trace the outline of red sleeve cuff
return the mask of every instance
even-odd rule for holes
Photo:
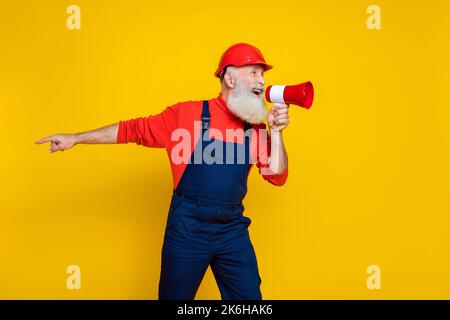
[[[124,121],[120,121],[117,135],[117,142],[118,144],[123,143],[127,143],[128,141],[126,139],[126,134],[125,125]]]
[[[288,167],[283,173],[279,174],[273,174],[270,168],[268,166],[263,168],[262,169],[261,167],[260,172],[265,180],[276,186],[280,186],[284,185],[287,180],[288,176]]]

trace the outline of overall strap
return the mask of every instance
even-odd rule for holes
[[[210,117],[209,104],[207,100],[204,100],[203,102],[203,106],[201,118],[202,122],[202,131],[204,130],[208,130],[210,127]]]

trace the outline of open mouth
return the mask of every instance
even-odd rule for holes
[[[264,91],[264,89],[260,88],[258,89],[252,89],[252,92],[259,98]]]

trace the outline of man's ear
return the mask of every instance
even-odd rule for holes
[[[235,86],[235,80],[233,76],[232,77],[231,73],[227,72],[224,76],[224,81],[226,85],[230,88],[234,88]]]

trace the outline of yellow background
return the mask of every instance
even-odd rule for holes
[[[285,132],[291,174],[285,186],[278,188],[266,183],[254,169],[250,176],[245,212],[253,221],[249,231],[258,257],[264,299],[337,299],[450,298],[449,111],[449,27],[450,1],[322,1],[137,1],[37,0],[33,1],[1,1],[0,34],[1,179],[0,184],[0,298],[51,299],[157,299],[161,249],[172,184],[166,151],[133,145],[79,145],[67,152],[47,153],[48,145],[34,145],[34,141],[49,134],[85,131],[122,120],[157,113],[175,102],[215,97],[221,87],[212,74],[223,51],[233,43],[245,41],[258,46],[274,69],[266,74],[266,84],[295,84],[309,80],[315,84],[316,96],[312,110],[290,107],[291,123]],[[212,274],[209,269],[196,297],[201,300],[221,298]],[[70,265],[80,265],[82,290],[66,289],[66,268]],[[367,30],[367,7],[371,4],[380,5],[382,30]],[[81,7],[81,30],[68,30],[66,8],[72,3]],[[368,290],[366,267],[374,264],[381,268],[381,290]]]

